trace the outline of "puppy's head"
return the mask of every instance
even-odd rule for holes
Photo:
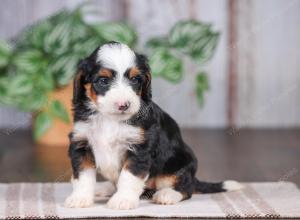
[[[118,120],[126,120],[130,118],[140,110],[141,106],[151,100],[151,80],[150,69],[148,65],[147,60],[143,55],[140,55],[131,50],[127,45],[115,42],[110,42],[96,49],[90,56],[79,63],[79,69],[74,84],[74,100],[82,99],[84,98],[104,116],[112,117]]]

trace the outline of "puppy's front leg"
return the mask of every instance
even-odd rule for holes
[[[117,191],[110,199],[107,204],[108,208],[115,209],[120,209],[124,210],[137,208],[138,206],[140,197],[144,190],[145,182],[148,177],[148,171],[149,167],[146,161],[135,160],[128,159],[125,163],[120,174],[117,184]],[[137,163],[140,161],[140,164]]]
[[[79,176],[78,178],[72,178],[72,181],[73,191],[70,196],[66,198],[64,205],[69,208],[80,208],[89,207],[93,205],[94,201],[94,197],[96,178],[95,169],[87,169],[80,171]]]
[[[94,199],[96,179],[96,174],[94,158],[90,148],[86,146],[78,148],[78,144],[74,143],[70,146],[69,154],[72,163],[73,173],[72,181],[73,191],[70,196],[66,199],[64,203],[65,207],[74,208],[78,208],[89,207],[93,205]]]
[[[131,172],[128,170],[123,168],[120,175],[117,185],[117,191],[110,199],[107,204],[109,208],[114,209],[125,209],[123,210],[137,208],[139,203],[139,198],[143,191],[145,183],[145,178],[140,177],[136,176]]]

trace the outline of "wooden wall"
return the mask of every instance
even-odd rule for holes
[[[300,120],[300,27],[300,1],[294,0],[265,0],[261,1],[239,1],[237,16],[239,18],[237,39],[238,57],[238,109],[236,117],[237,124],[241,126],[270,127],[276,127],[280,126],[289,127],[300,126]]]
[[[166,34],[172,25],[178,20],[191,18],[213,23],[215,29],[223,33],[215,55],[209,64],[203,68],[209,72],[210,84],[210,90],[206,95],[205,107],[201,108],[197,105],[194,90],[195,67],[188,62],[189,69],[183,82],[177,85],[173,85],[161,79],[154,79],[153,84],[154,99],[178,121],[183,127],[225,127],[233,124],[239,127],[294,127],[300,125],[300,28],[300,1],[294,0],[246,0],[242,1],[232,0],[138,0],[94,0],[95,8],[99,9],[99,16],[89,19],[108,20],[120,20],[125,19],[135,26],[140,37],[139,48],[150,37]],[[26,25],[46,16],[63,7],[73,7],[83,0],[1,0],[2,6],[0,10],[0,37],[8,38],[14,35]],[[0,127],[15,126],[27,127],[31,119],[27,114],[19,113],[12,109],[2,108],[0,112]]]

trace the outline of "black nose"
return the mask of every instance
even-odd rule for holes
[[[126,102],[118,106],[119,111],[125,111],[129,108],[130,104],[129,102]]]

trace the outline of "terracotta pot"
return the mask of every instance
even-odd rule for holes
[[[43,181],[49,181],[60,182],[69,181],[71,177],[72,173],[71,165],[70,161],[68,157],[68,147],[63,146],[55,147],[57,146],[45,145],[40,145],[36,144],[35,149],[35,159],[36,169],[38,172],[38,177]]]
[[[56,147],[66,147],[70,144],[69,143],[68,135],[71,130],[72,126],[72,122],[68,124],[58,119],[54,119],[52,127],[38,140],[37,139],[37,144],[40,145],[45,145],[51,147],[51,146]],[[71,104],[73,89],[72,82],[71,84],[61,89],[57,90],[50,94],[49,99],[51,100],[55,99],[60,101],[65,107],[69,115],[70,121],[72,121],[72,114],[71,108],[72,108]]]
[[[71,122],[68,124],[58,119],[54,119],[52,127],[38,140],[37,139],[35,149],[36,159],[37,165],[44,180],[51,181],[68,181],[71,176],[71,170],[70,163],[69,159],[67,155],[69,143],[68,135],[72,128],[72,124]],[[70,121],[72,121],[71,102],[73,90],[72,82],[70,85],[61,89],[57,90],[50,94],[49,100],[59,100],[63,104],[67,111],[69,115]]]

